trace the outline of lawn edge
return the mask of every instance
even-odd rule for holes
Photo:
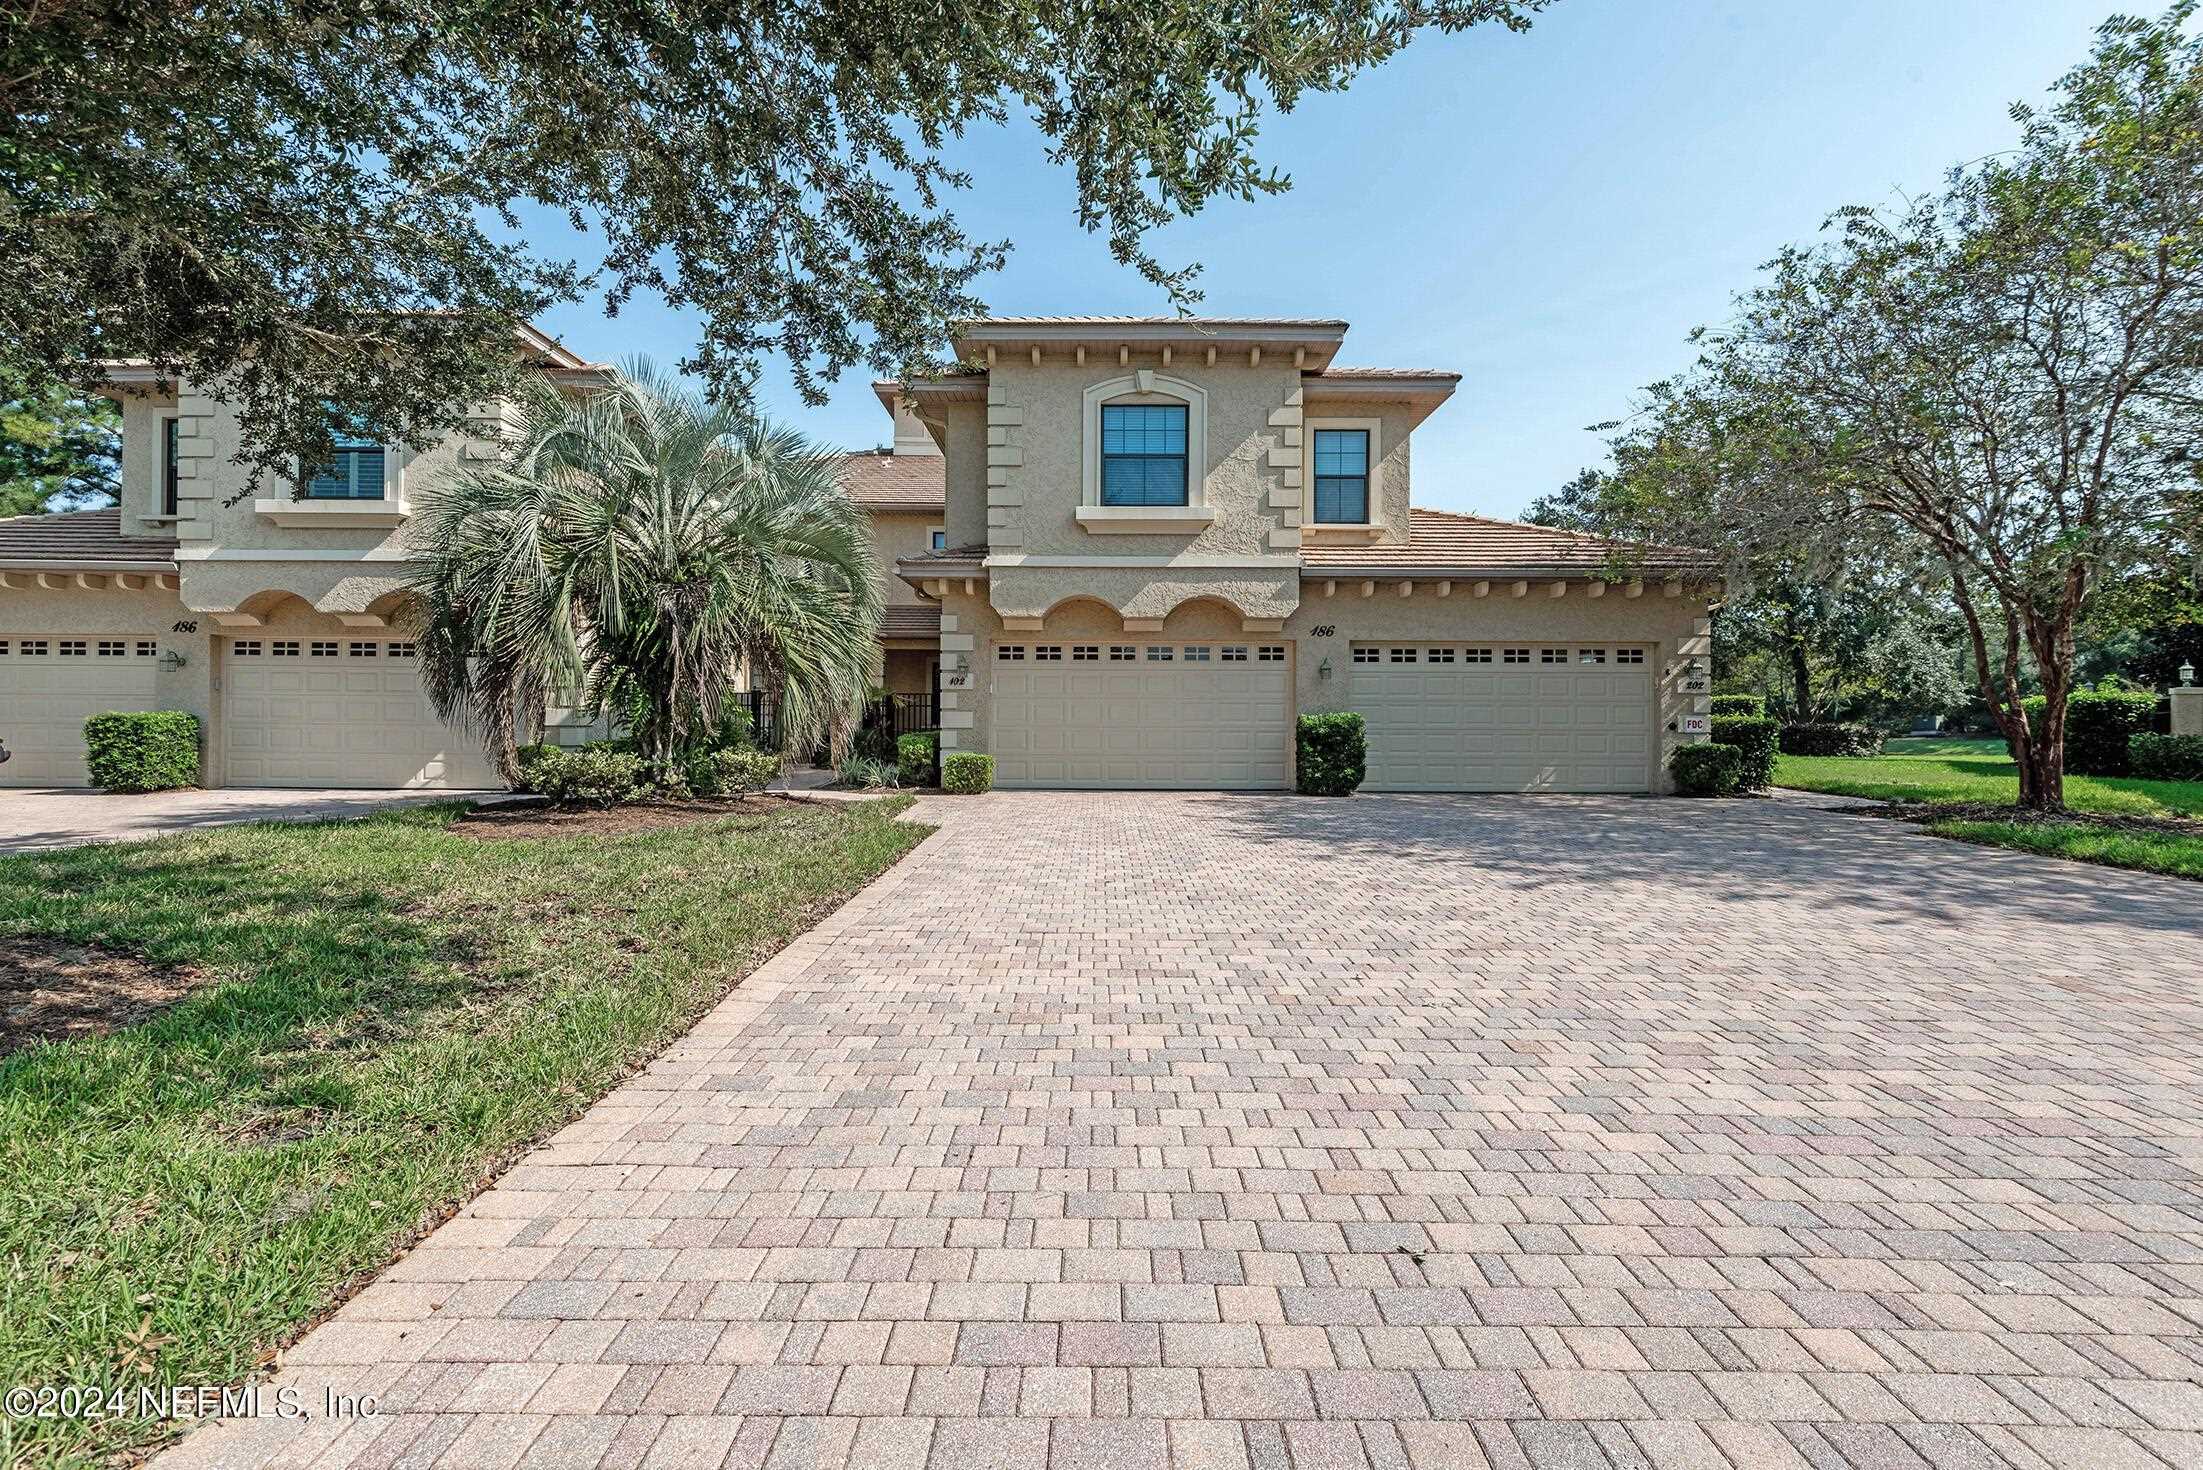
[[[576,1100],[573,1110],[489,1159],[465,1191],[395,1236],[390,1250],[377,1265],[352,1272],[334,1287],[321,1307],[269,1344],[278,1355],[269,1365],[227,1381],[230,1387],[269,1380],[284,1370],[283,1354],[331,1319],[436,1231],[489,1191],[512,1167],[643,1072],[795,950],[894,877],[939,829],[936,824],[910,820],[909,807],[917,798],[897,793],[884,793],[878,800],[902,800],[905,808],[890,815],[891,822],[920,829],[916,842],[893,862],[757,958],[681,1028],[656,1047],[633,1058],[593,1094]],[[179,1422],[156,1438],[113,1451],[103,1462],[129,1468],[142,1465],[189,1437],[232,1421],[220,1417]],[[468,802],[453,815],[454,820],[484,803]],[[813,802],[808,805],[849,806],[851,802]],[[755,1017],[745,1016],[737,1032]]]

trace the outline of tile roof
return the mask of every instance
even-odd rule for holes
[[[1303,372],[1303,380],[1318,382],[1337,380],[1373,380],[1377,381],[1434,379],[1459,382],[1461,375],[1453,371],[1399,368],[1360,367],[1326,367],[1318,371]]]
[[[1183,326],[1191,328],[1229,327],[1306,327],[1344,330],[1349,324],[1342,319],[1250,316],[1245,317],[1153,315],[1036,315],[1032,316],[993,316],[956,323],[958,328],[1037,326]]]
[[[175,538],[122,534],[120,508],[0,518],[0,565],[23,563],[50,563],[56,566],[117,563],[172,569],[177,545]]]
[[[937,604],[909,606],[889,606],[884,610],[878,636],[882,638],[929,638],[938,636],[940,631],[941,607]]]
[[[1301,556],[1307,572],[1345,575],[1365,571],[1375,575],[1405,572],[1489,573],[1493,575],[1590,574],[1621,561],[1644,571],[1710,571],[1714,560],[1710,554],[1686,548],[1618,542],[1576,532],[1415,507],[1410,513],[1410,538],[1404,543],[1303,545]]]
[[[843,486],[858,505],[873,509],[939,510],[945,506],[945,460],[942,456],[894,455],[883,450],[843,455],[841,473]]]

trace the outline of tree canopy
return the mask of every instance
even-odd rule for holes
[[[1960,613],[1983,701],[2015,749],[2025,805],[2061,805],[2064,706],[2073,681],[2076,628],[2107,584],[2154,565],[2167,524],[2190,512],[2203,434],[2203,40],[2186,34],[2195,5],[2185,0],[2154,20],[2115,16],[2101,27],[2092,57],[2060,80],[2049,108],[2015,107],[2019,147],[1952,172],[1941,190],[1890,210],[1842,209],[1819,244],[1783,251],[1728,323],[1701,335],[1702,355],[1690,371],[1654,387],[1614,442],[1628,514],[1670,536],[1724,549],[1744,581],[1774,564],[1824,571],[1845,561],[1875,567],[1878,577],[1942,589]],[[2047,699],[2038,729],[2021,703],[2027,664]]]
[[[508,381],[514,323],[595,285],[615,311],[644,290],[699,312],[703,339],[690,363],[715,393],[740,393],[767,351],[785,355],[805,396],[855,363],[896,375],[927,361],[951,319],[983,310],[974,286],[1008,247],[969,235],[946,201],[972,182],[950,159],[963,132],[1023,114],[1076,181],[1078,218],[1175,304],[1195,299],[1193,268],[1162,262],[1144,244],[1153,228],[1219,198],[1249,198],[1287,187],[1254,153],[1260,118],[1384,61],[1426,28],[1521,27],[1550,0],[1317,0],[1249,7],[1180,0],[1081,8],[1021,0],[944,7],[845,0],[763,6],[645,0],[211,0],[202,4],[0,0],[0,89],[11,118],[0,140],[0,369],[22,376],[79,371],[88,358],[147,358],[213,384],[240,407],[256,472],[321,462],[351,413],[390,439],[421,443]],[[545,204],[602,237],[602,263],[552,260],[520,240],[519,209]]]
[[[114,503],[119,487],[120,414],[112,400],[79,392],[56,380],[20,386],[0,399],[0,517],[41,513],[49,510],[96,508]]]

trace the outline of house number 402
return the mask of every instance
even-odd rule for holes
[[[1327,638],[1335,635],[1335,625],[1315,625],[1311,630],[1311,636],[1319,638]]]

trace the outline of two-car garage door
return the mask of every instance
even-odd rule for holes
[[[1288,648],[1282,644],[1227,642],[1096,642],[997,644],[992,662],[993,735],[997,785],[1008,787],[1080,787],[1186,789],[1275,789],[1287,784],[1291,686]]]
[[[1641,645],[1356,644],[1352,653],[1349,707],[1365,715],[1369,750],[1366,789],[1378,791],[1490,791],[1643,792],[1651,789],[1655,736],[1649,651]]]
[[[228,783],[235,786],[451,789],[498,787],[503,784],[477,741],[439,722],[421,687],[415,644],[404,639],[231,639],[224,660],[222,735]]]

